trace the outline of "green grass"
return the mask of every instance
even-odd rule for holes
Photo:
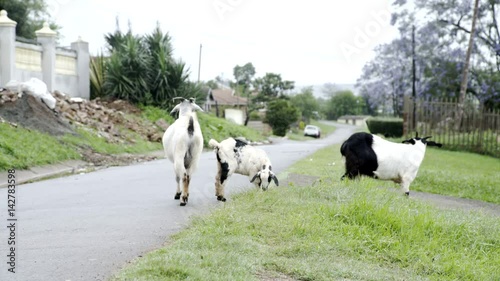
[[[198,118],[204,139],[204,145],[207,146],[208,142],[211,138],[215,139],[219,141],[231,137],[244,137],[248,140],[253,141],[263,141],[265,138],[260,132],[248,127],[237,125],[225,119],[216,117],[211,114],[205,113],[197,113]],[[176,120],[165,110],[150,106],[141,106],[143,116],[152,122],[156,122],[158,119],[162,118],[170,124],[171,124]]]
[[[261,133],[251,128],[243,126],[237,125],[231,122],[221,118],[218,118],[212,115],[199,113],[198,117],[200,125],[204,139],[204,145],[207,146],[209,140],[212,138],[220,141],[229,137],[244,137],[248,140],[253,141],[261,141],[266,139]]]
[[[81,126],[76,128],[77,135],[68,135],[57,137],[31,130],[24,129],[20,127],[14,128],[7,124],[0,124],[0,171],[10,169],[24,169],[35,166],[55,163],[71,159],[80,159],[79,148],[87,148],[103,154],[144,153],[162,149],[161,143],[150,142],[138,134],[119,125],[115,126],[126,140],[118,143],[109,142],[95,130]],[[204,138],[205,147],[211,137],[220,140],[230,137],[243,137],[252,141],[261,141],[266,138],[255,130],[247,127],[237,125],[226,120],[206,114],[200,113],[198,117]],[[148,106],[141,106],[142,114],[138,115],[125,114],[126,118],[140,124],[149,124],[149,122],[142,122],[146,119],[154,123],[161,118],[171,124],[175,120],[164,109]]]
[[[170,124],[172,124],[175,120],[169,113],[167,110],[152,106],[144,106],[142,105],[138,107],[141,109],[141,113],[142,117],[143,117],[154,123],[155,122],[159,119],[163,119]]]
[[[234,196],[211,214],[194,218],[187,229],[173,236],[165,247],[150,253],[137,260],[111,280],[271,280],[266,278],[284,275],[295,280],[497,280],[500,273],[500,220],[481,213],[439,209],[420,201],[404,197],[398,189],[381,185],[382,181],[368,179],[340,182],[339,178],[343,171],[338,145],[321,150],[297,163],[284,174],[297,173],[321,177],[313,186],[300,186],[293,183],[264,192],[249,191]],[[441,169],[454,176],[454,166],[442,165]],[[461,162],[463,155],[451,155],[448,161]],[[442,156],[440,150],[429,150],[430,158]],[[472,160],[489,163],[490,159],[480,156]],[[496,176],[484,174],[494,182],[499,186]],[[422,171],[432,168],[423,166]]]
[[[449,151],[431,147],[426,150],[426,154],[423,162],[415,179],[410,186],[410,190],[421,191],[437,194],[446,195],[479,200],[493,203],[500,204],[500,160],[496,158],[465,152],[461,152]],[[322,176],[326,174],[334,178],[339,179],[343,173],[344,169],[344,162],[340,159],[332,156],[340,157],[340,145],[335,145],[322,150],[322,153],[317,153],[309,157],[290,168],[290,172],[308,175]],[[363,178],[362,181],[376,182],[380,186],[399,189],[399,185],[389,181],[379,181],[368,178]]]
[[[29,167],[47,164],[72,159],[79,159],[80,155],[69,145],[61,143],[57,138],[34,130],[30,130],[19,127],[15,128],[5,123],[0,123],[0,171],[10,169],[25,169]]]
[[[500,159],[466,152],[458,152],[443,150],[436,148],[429,148],[415,180],[410,187],[413,190],[423,191],[427,192],[474,199],[500,204]]]

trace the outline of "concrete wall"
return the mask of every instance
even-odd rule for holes
[[[56,47],[56,32],[50,29],[47,23],[44,27],[36,32],[37,38],[37,44],[29,44],[15,41],[15,29],[16,23],[8,18],[6,11],[2,10],[0,16],[0,87],[12,80],[23,82],[35,77],[45,82],[49,91],[52,92],[56,90],[63,92],[72,97],[78,97],[89,99],[90,95],[90,57],[88,43],[79,39],[71,44],[71,49],[64,49]]]
[[[241,110],[237,109],[232,109],[228,108],[226,109],[225,110],[225,119],[230,120],[239,125],[243,125],[245,120],[245,112]]]

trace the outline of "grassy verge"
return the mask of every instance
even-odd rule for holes
[[[410,188],[414,190],[480,200],[500,204],[500,159],[471,153],[450,151],[432,148],[428,150],[417,177]]]
[[[476,213],[441,210],[419,201],[406,198],[396,189],[380,186],[383,182],[370,179],[341,182],[337,181],[343,170],[338,145],[323,149],[293,166],[288,172],[322,177],[312,186],[299,186],[292,183],[285,187],[275,188],[265,192],[250,191],[235,196],[211,214],[194,219],[189,227],[172,238],[168,246],[148,254],[115,276],[112,280],[271,280],[275,277],[288,278],[284,280],[495,280],[500,274],[500,222],[498,218]],[[452,176],[456,175],[453,166],[444,165],[439,168]],[[455,155],[447,161],[463,162],[463,155]],[[440,150],[430,150],[429,154],[439,156]],[[483,175],[498,184],[494,175]],[[480,157],[474,160],[489,162],[488,158]],[[421,167],[425,171],[432,167]]]
[[[95,151],[102,154],[143,153],[162,149],[161,143],[151,142],[145,140],[135,132],[130,131],[126,132],[122,132],[130,142],[126,143],[110,143],[104,138],[98,135],[95,130],[85,128],[78,128],[77,132],[80,136],[67,135],[61,138],[64,142],[73,146],[74,147],[90,147]]]
[[[249,140],[254,141],[261,141],[265,139],[258,131],[244,126],[240,126],[222,118],[218,118],[210,114],[204,113],[199,113],[197,114],[204,139],[204,145],[207,146],[208,142],[211,138],[215,139],[219,141],[229,137],[244,137]],[[147,106],[141,106],[143,116],[153,122],[155,122],[161,118],[171,124],[176,120],[166,111],[155,107]]]
[[[28,130],[21,127],[14,128],[7,124],[0,124],[0,172],[9,169],[24,169],[35,166],[55,163],[71,159],[80,159],[79,148],[89,148],[101,154],[143,153],[162,149],[161,143],[148,141],[142,136],[118,124],[116,126],[123,137],[120,141],[110,142],[105,138],[101,136],[93,129],[85,127],[78,127],[76,131],[78,135],[68,135],[60,137],[53,136],[32,130]],[[266,139],[260,133],[250,128],[236,125],[226,120],[205,114],[199,114],[199,120],[206,145],[211,137],[220,140],[230,137],[244,137],[253,141],[260,141]],[[165,119],[168,123],[173,123],[174,119],[164,110],[150,106],[142,108],[141,116],[126,114],[127,118],[134,121],[144,118],[154,122],[161,118]]]
[[[17,169],[25,169],[31,166],[42,165],[70,159],[79,159],[80,155],[69,145],[62,143],[56,138],[47,134],[32,130],[28,130],[21,127],[15,128],[5,123],[0,123],[0,171],[14,168]]]

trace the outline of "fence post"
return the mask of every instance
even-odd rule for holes
[[[36,30],[37,41],[41,43],[43,51],[42,56],[42,73],[43,80],[46,84],[49,92],[52,92],[55,85],[55,72],[56,50],[56,37],[57,33],[50,29],[49,25],[46,21],[40,30]]]
[[[77,52],[77,62],[78,84],[78,92],[77,96],[82,98],[89,99],[90,97],[90,61],[89,46],[88,42],[83,41],[80,37],[76,42],[71,43],[71,48]]]
[[[403,136],[408,136],[408,135],[411,130],[410,131],[411,122],[414,122],[410,120],[411,118],[410,110],[411,106],[410,105],[411,101],[409,96],[407,95],[404,96],[403,107]]]
[[[1,9],[0,14],[0,79],[0,86],[5,86],[15,75],[15,28],[17,24],[16,22],[8,18],[7,11]]]

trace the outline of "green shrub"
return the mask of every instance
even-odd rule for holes
[[[261,119],[261,117],[257,111],[252,111],[249,116],[250,120],[255,121],[260,121]]]
[[[297,108],[289,103],[287,100],[279,99],[273,101],[268,104],[268,109],[266,115],[266,121],[272,128],[273,134],[279,136],[285,136],[290,127],[292,123],[296,122],[299,116],[299,112]]]
[[[403,137],[403,119],[399,118],[376,118],[370,117],[366,122],[370,133],[375,134],[380,134],[386,137]]]

